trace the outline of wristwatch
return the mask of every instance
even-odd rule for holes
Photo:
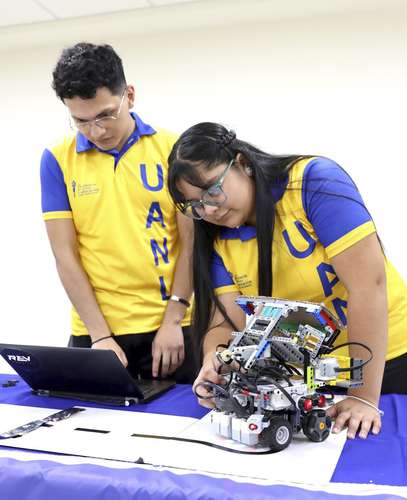
[[[190,307],[190,302],[187,300],[183,298],[179,297],[178,296],[173,294],[169,298],[169,300],[172,300],[180,303],[186,306],[187,308]]]

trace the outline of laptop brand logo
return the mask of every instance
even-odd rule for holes
[[[31,357],[30,356],[16,355],[7,355],[7,356],[10,361],[19,362],[29,362],[31,361]]]

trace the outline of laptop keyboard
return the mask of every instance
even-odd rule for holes
[[[138,386],[142,392],[145,398],[155,392],[154,388],[152,384],[146,381],[137,381],[136,379],[136,382]]]

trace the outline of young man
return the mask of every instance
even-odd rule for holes
[[[178,213],[168,194],[166,185],[167,159],[176,137],[168,132],[152,128],[130,110],[134,103],[135,87],[126,83],[122,62],[111,46],[79,43],[64,50],[53,72],[53,88],[70,113],[71,126],[77,130],[43,153],[41,165],[42,209],[48,235],[62,283],[73,305],[71,346],[111,349],[134,376],[165,377],[172,373],[178,381],[193,381],[195,373],[195,360],[189,331],[190,317],[188,309],[192,286],[191,267],[193,232],[192,222]]]

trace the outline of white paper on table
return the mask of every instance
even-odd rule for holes
[[[302,433],[296,434],[288,448],[280,452],[264,455],[245,455],[223,451],[205,446],[189,445],[188,460],[188,466],[202,471],[235,475],[263,479],[272,479],[281,481],[310,482],[329,482],[336,466],[346,440],[346,432],[338,434],[331,434],[326,441],[319,443],[311,442]],[[183,432],[181,437],[213,442],[222,446],[243,450],[249,449],[243,445],[214,435],[210,425],[210,413]],[[172,461],[174,465],[181,465],[182,461],[179,454]],[[195,452],[191,451],[191,446],[195,446]],[[184,443],[177,443],[178,447]],[[165,451],[161,450],[163,456]]]
[[[289,447],[281,452],[267,455],[244,455],[221,450],[204,445],[170,440],[139,437],[132,437],[133,433],[140,434],[174,437],[206,441],[226,447],[243,450],[249,450],[245,446],[215,435],[210,425],[210,413],[200,420],[192,418],[143,413],[88,408],[84,411],[62,421],[54,423],[52,427],[42,427],[21,437],[0,441],[5,446],[113,460],[135,462],[142,458],[144,462],[158,466],[170,467],[209,473],[224,474],[252,478],[283,481],[294,481],[299,483],[328,482],[332,476],[346,439],[346,432],[337,435],[331,434],[325,442],[313,443],[301,434],[295,436]],[[32,408],[10,405],[0,405],[0,425],[1,433],[38,418],[42,418],[58,411],[50,409]],[[75,429],[84,428],[107,432],[88,432]],[[13,419],[13,423],[4,428],[3,422],[10,423]]]
[[[148,451],[154,453],[163,441],[142,440],[140,444],[130,435],[134,433],[141,433],[151,435],[162,435],[175,436],[197,420],[193,418],[154,414],[90,408],[86,408],[83,412],[78,413],[69,418],[54,423],[50,421],[51,427],[41,427],[20,437],[0,441],[0,445],[19,448],[52,452],[89,457],[136,462]],[[48,416],[61,410],[28,407],[2,404],[0,408],[0,426],[1,432],[15,428],[22,424]],[[79,428],[90,430],[88,431],[75,430]]]

